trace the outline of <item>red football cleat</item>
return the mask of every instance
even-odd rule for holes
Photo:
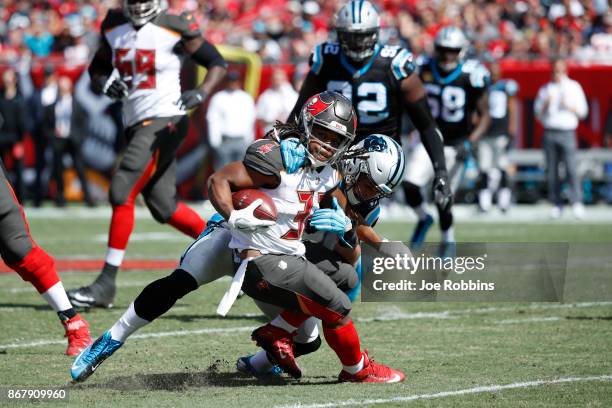
[[[396,370],[379,363],[377,363],[369,358],[367,350],[363,353],[364,359],[364,365],[363,369],[355,374],[351,374],[343,370],[340,373],[338,378],[340,382],[360,382],[383,383],[395,383],[403,381],[406,375],[403,372]]]
[[[64,336],[68,338],[68,346],[65,353],[66,355],[73,356],[77,355],[91,344],[92,340],[88,328],[88,323],[78,314],[70,319],[62,322],[66,332]]]
[[[268,324],[253,331],[252,336],[252,340],[256,341],[257,345],[265,350],[272,355],[280,367],[287,373],[297,379],[301,377],[302,373],[295,359],[293,351],[293,345],[292,334],[283,329],[277,327],[270,324]]]

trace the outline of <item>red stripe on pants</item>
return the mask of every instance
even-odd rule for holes
[[[139,194],[155,172],[157,165],[157,160],[159,156],[159,152],[157,149],[142,174],[132,188],[124,204],[113,206],[113,211],[109,234],[108,246],[115,249],[125,250],[134,226],[134,202],[137,195]]]

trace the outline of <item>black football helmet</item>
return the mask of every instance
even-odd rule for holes
[[[130,19],[134,25],[138,27],[142,26],[154,18],[167,7],[167,2],[164,0],[124,0],[124,14]]]
[[[341,94],[329,90],[310,97],[303,106],[299,120],[299,125],[302,131],[302,142],[306,145],[309,159],[315,167],[333,164],[340,160],[344,152],[352,143],[355,138],[357,123],[357,117],[350,100]],[[308,147],[311,140],[315,141],[333,154],[330,158],[323,160],[315,157]]]

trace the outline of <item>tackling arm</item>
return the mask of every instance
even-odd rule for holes
[[[99,47],[97,50],[88,68],[88,72],[91,79],[91,89],[98,94],[102,93],[105,84],[113,70],[112,59],[112,49],[102,34]]]
[[[421,140],[432,162],[435,172],[446,172],[446,166],[443,147],[442,135],[438,128],[436,123],[432,116],[427,100],[424,86],[417,74],[413,73],[401,82],[401,90],[405,108],[411,119],[421,136]]]

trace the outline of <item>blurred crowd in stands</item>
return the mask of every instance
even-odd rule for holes
[[[431,52],[433,37],[441,26],[452,24],[463,28],[473,44],[473,54],[483,58],[497,58],[506,57],[523,60],[546,58],[553,54],[579,61],[589,61],[612,64],[612,12],[608,0],[437,0],[429,1],[407,0],[378,0],[382,12],[381,41],[405,45],[416,54]],[[194,14],[207,38],[215,44],[223,43],[240,46],[260,54],[266,63],[294,63],[306,60],[313,46],[330,35],[334,13],[344,1],[335,0],[168,0],[169,9],[174,12],[190,11]],[[26,51],[36,56],[62,55],[73,64],[84,63],[96,46],[100,24],[108,8],[119,6],[122,1],[66,0],[3,0],[0,5],[0,62],[15,60]]]

